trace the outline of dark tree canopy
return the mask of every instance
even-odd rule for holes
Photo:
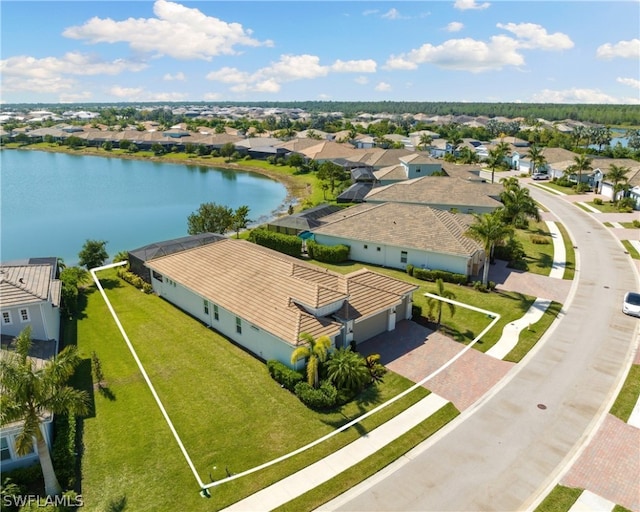
[[[85,267],[89,270],[96,267],[102,266],[109,256],[106,250],[107,241],[95,240],[87,240],[79,253],[79,265]]]
[[[191,235],[210,232],[223,234],[231,229],[234,214],[233,210],[229,207],[211,202],[209,203],[202,203],[197,211],[189,215],[188,220],[188,233]]]

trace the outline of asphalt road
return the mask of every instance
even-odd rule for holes
[[[321,508],[325,510],[366,511],[511,511],[528,509],[551,488],[577,455],[609,409],[631,362],[640,322],[621,313],[623,293],[640,286],[634,267],[616,239],[591,216],[559,198],[532,188],[532,196],[556,214],[571,233],[577,246],[578,270],[565,313],[537,346],[505,379],[492,393],[439,433],[381,472]]]

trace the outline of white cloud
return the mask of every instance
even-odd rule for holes
[[[489,43],[468,38],[460,39],[451,39],[438,46],[426,44],[403,55],[390,57],[385,66],[390,69],[416,69],[419,64],[430,63],[448,69],[469,71],[474,73],[492,70],[499,70],[506,66],[521,66],[525,63],[523,56],[517,52],[518,42],[511,38],[504,36],[493,36]]]
[[[211,72],[206,75],[206,79],[210,80],[217,81],[224,83],[240,83],[248,81],[251,79],[249,73],[244,72],[237,69],[237,68],[224,67],[219,70]]]
[[[153,93],[147,93],[139,100],[144,101],[157,101],[168,102],[183,101],[189,98],[186,93],[178,92],[157,92]]]
[[[272,46],[272,41],[260,41],[251,37],[252,32],[238,23],[228,23],[217,18],[205,15],[197,8],[188,8],[179,4],[165,0],[156,0],[153,8],[156,18],[129,18],[123,21],[115,21],[109,18],[103,19],[96,17],[92,18],[83,25],[69,27],[62,33],[65,37],[87,41],[92,44],[103,43],[127,43],[135,51],[169,56],[179,59],[198,59],[209,60],[216,55],[236,55],[235,46]]]
[[[497,27],[513,33],[518,39],[521,48],[551,50],[561,50],[573,48],[574,44],[567,35],[559,32],[552,34],[548,34],[545,28],[539,25],[530,23],[522,23],[518,24],[512,23],[503,24],[498,22]]]
[[[380,18],[393,20],[402,19],[406,19],[407,17],[406,16],[402,16],[398,10],[394,8],[391,8],[390,10],[380,16],[382,17]]]
[[[300,80],[309,80],[324,77],[333,72],[372,73],[376,71],[377,63],[372,60],[358,60],[348,61],[336,60],[332,66],[320,65],[320,57],[313,55],[305,54],[303,55],[281,55],[279,60],[266,67],[259,69],[253,73],[244,72],[234,68],[225,67],[207,74],[207,79],[236,85],[230,88],[234,92],[265,92],[272,93],[279,92],[283,83]]]
[[[640,80],[632,78],[626,78],[618,77],[616,80],[617,82],[628,86],[636,89],[640,89]]]
[[[212,92],[204,94],[203,99],[206,101],[216,101],[221,99],[222,97],[223,96],[219,93],[215,92]]]
[[[377,14],[380,11],[377,9],[368,9],[370,10],[366,10],[361,13],[365,16],[368,16]]]
[[[369,83],[369,81],[368,77],[364,76],[359,76],[354,79],[354,82],[360,85],[365,85]]]
[[[118,86],[113,86],[107,91],[112,95],[119,98],[124,98],[137,99],[144,91],[143,87],[133,88],[129,88]]]
[[[464,28],[464,25],[460,22],[450,22],[445,28],[446,31],[451,32],[458,32]]]
[[[535,24],[517,24],[509,23],[496,25],[515,34],[517,38],[504,35],[496,35],[491,37],[488,42],[476,40],[471,38],[455,39],[450,39],[437,46],[427,43],[418,48],[403,54],[391,56],[385,64],[384,69],[405,70],[417,69],[419,64],[428,63],[447,69],[467,71],[475,73],[501,69],[507,66],[522,67],[526,62],[520,50],[526,49],[557,50],[572,48],[574,44],[569,37],[562,33],[548,34],[545,28]]]
[[[371,59],[344,61],[337,59],[331,67],[331,71],[338,72],[367,73],[376,73],[377,64],[376,61]]]
[[[186,77],[184,73],[183,72],[179,72],[174,75],[172,75],[168,73],[164,75],[163,80],[168,81],[185,81]]]
[[[380,82],[375,86],[375,90],[380,92],[384,92],[392,90],[391,89],[391,85],[385,82]]]
[[[617,98],[602,92],[596,89],[588,89],[573,88],[562,90],[553,90],[545,89],[538,93],[533,95],[533,102],[554,103],[574,103],[597,104],[618,104],[639,103],[639,101],[630,101],[626,99]]]
[[[480,9],[485,9],[490,6],[490,2],[485,2],[481,4],[477,4],[475,0],[456,0],[454,4],[454,8],[461,10]]]
[[[81,92],[65,93],[61,94],[59,98],[60,103],[78,103],[90,100],[92,97],[92,93],[88,91],[83,91],[85,92]]]
[[[640,59],[640,39],[634,39],[627,41],[620,41],[614,44],[609,43],[602,45],[597,49],[596,54],[597,58],[608,60],[618,57],[623,58],[636,59]]]

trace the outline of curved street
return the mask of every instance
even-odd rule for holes
[[[620,312],[624,292],[640,287],[636,269],[618,242],[604,226],[588,214],[560,198],[531,187],[531,196],[552,211],[570,232],[576,245],[577,269],[573,286],[560,318],[530,354],[507,375],[490,394],[462,414],[460,418],[386,469],[321,508],[325,510],[374,511],[407,510],[458,511],[486,510],[507,511],[530,509],[551,489],[580,453],[606,415],[625,376],[637,346],[639,321]]]

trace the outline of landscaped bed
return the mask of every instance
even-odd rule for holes
[[[333,431],[337,427],[386,401],[412,385],[410,381],[390,372],[385,376],[384,383],[364,393],[359,400],[328,414],[310,411],[292,394],[278,386],[270,377],[264,364],[203,325],[156,296],[144,294],[115,277],[115,271],[103,271],[100,275],[107,294],[203,481],[224,479],[228,473],[239,473],[287,453]],[[211,489],[212,500],[204,503],[198,494],[199,488],[181,452],[100,295],[89,292],[82,318],[65,326],[65,342],[77,341],[83,361],[76,380],[84,388],[93,390],[94,415],[83,420],[82,493],[91,509],[105,509],[109,504],[125,502],[131,510],[160,510],[171,504],[183,510],[222,508],[308,465],[369,431],[428,394],[427,390],[420,388],[354,427],[303,453],[269,468]],[[100,359],[107,393],[92,389],[90,358],[94,350]],[[454,410],[445,422],[458,414]]]

